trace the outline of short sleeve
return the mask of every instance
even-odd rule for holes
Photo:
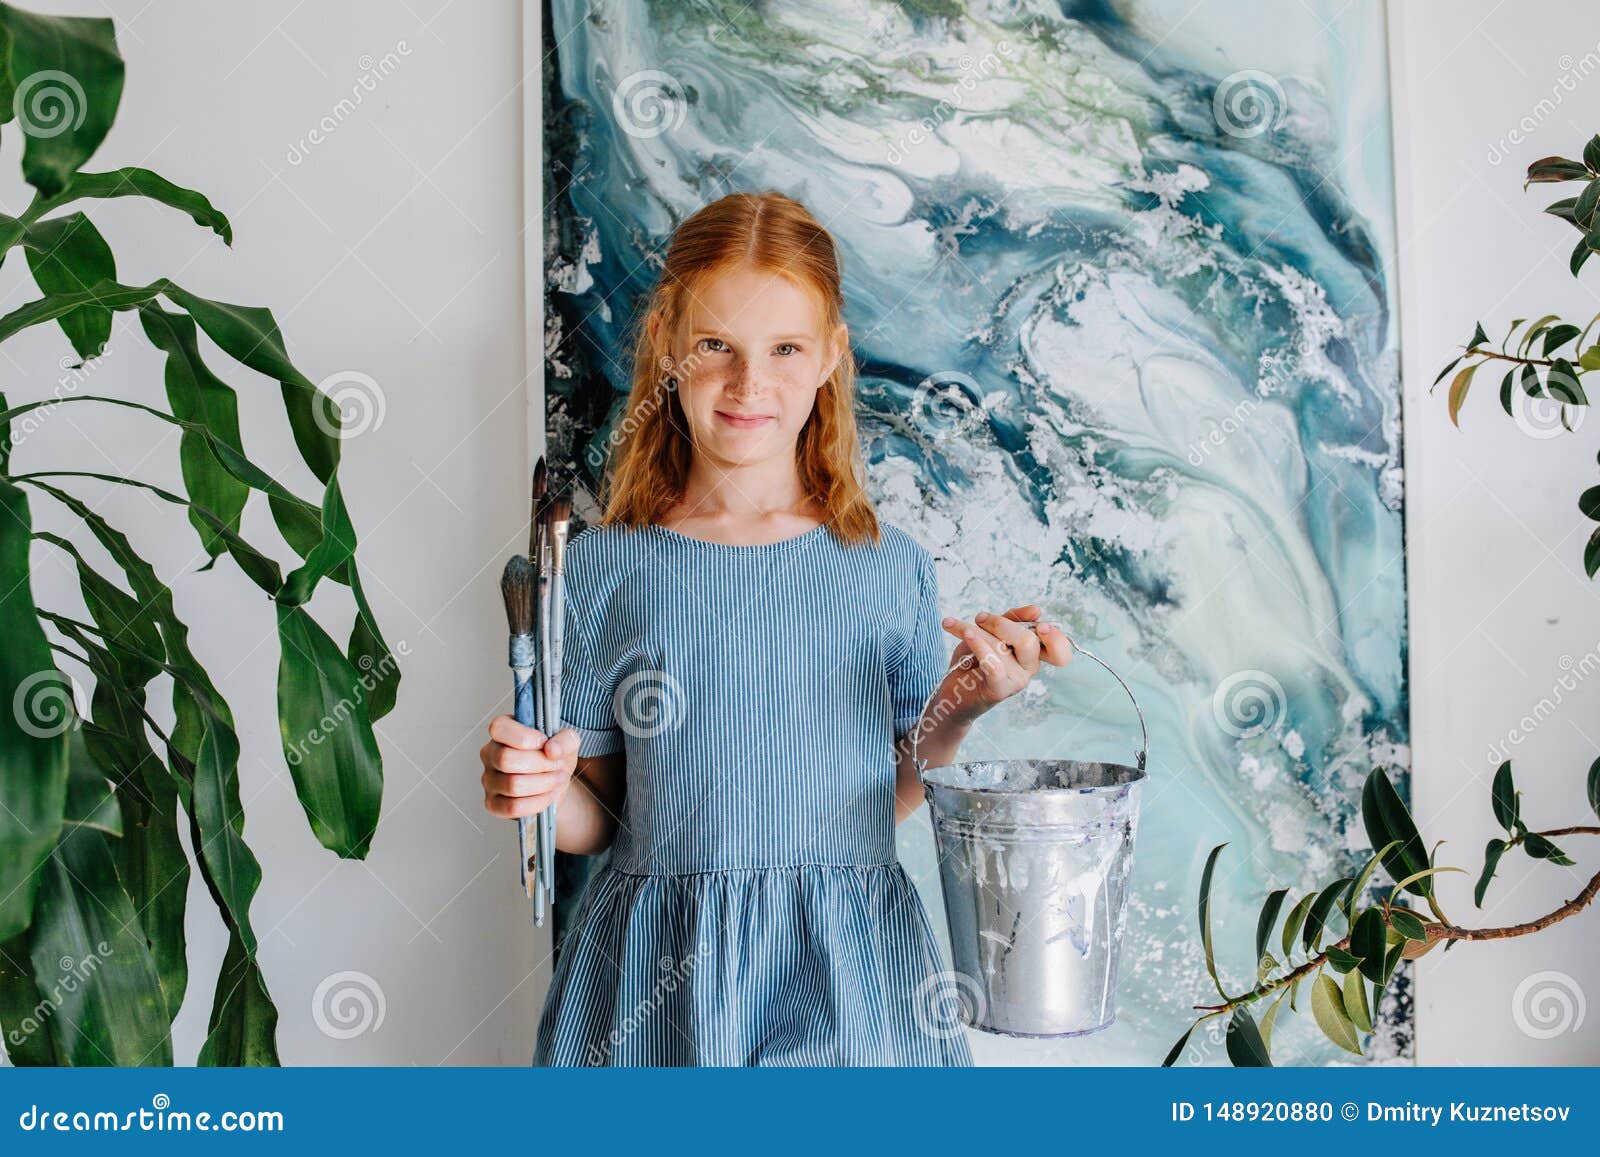
[[[612,691],[605,679],[597,659],[600,648],[596,618],[590,614],[583,595],[585,589],[581,582],[570,579],[564,584],[563,633],[561,651],[561,723],[578,731],[580,756],[602,755],[622,750],[625,745],[624,735],[615,718]]]
[[[918,548],[918,600],[909,643],[900,659],[891,665],[888,674],[894,734],[897,740],[911,731],[921,717],[924,707],[937,688],[947,669],[949,654],[941,628],[937,576],[934,560],[926,549]]]

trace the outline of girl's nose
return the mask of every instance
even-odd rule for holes
[[[761,391],[761,386],[747,361],[739,366],[729,386],[729,393],[736,397],[743,398],[758,395]]]

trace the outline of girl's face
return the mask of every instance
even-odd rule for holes
[[[846,338],[843,323],[825,336],[820,305],[808,292],[781,275],[742,266],[712,276],[689,303],[673,352],[680,399],[697,453],[724,467],[743,466],[781,455],[793,455],[800,432],[813,409],[816,394],[843,354]]]

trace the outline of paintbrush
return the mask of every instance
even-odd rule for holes
[[[534,577],[532,565],[523,556],[514,556],[506,563],[500,583],[506,611],[509,635],[509,662],[514,674],[514,714],[518,722],[526,726],[535,726],[535,640],[533,634],[533,601]],[[527,817],[517,817],[520,878],[526,894],[538,900],[543,895],[537,850],[529,838],[537,834],[536,824],[531,832]]]
[[[547,504],[548,472],[545,457],[541,455],[535,466],[532,483],[532,509],[530,527],[529,559],[533,569],[532,614],[536,660],[534,691],[536,726],[547,740],[549,736],[548,668],[546,635],[548,615],[548,547],[545,536],[544,518]],[[550,859],[546,845],[553,837],[545,815],[542,811],[536,818],[534,839],[535,875],[539,885],[535,899],[535,924],[542,927],[545,913],[545,902],[553,881],[546,869]]]
[[[549,599],[544,605],[548,610],[548,629],[541,633],[541,642],[547,645],[541,656],[546,672],[546,717],[552,732],[561,730],[560,702],[564,617],[564,570],[565,550],[570,527],[571,499],[565,492],[548,498],[544,515],[543,543],[549,559]],[[543,849],[545,859],[545,879],[554,905],[557,804],[553,801],[540,818],[547,818],[546,838]]]

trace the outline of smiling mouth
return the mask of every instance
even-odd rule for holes
[[[773,420],[773,416],[767,415],[740,415],[718,410],[714,412],[717,417],[732,427],[740,429],[752,429],[760,426],[769,421]]]

